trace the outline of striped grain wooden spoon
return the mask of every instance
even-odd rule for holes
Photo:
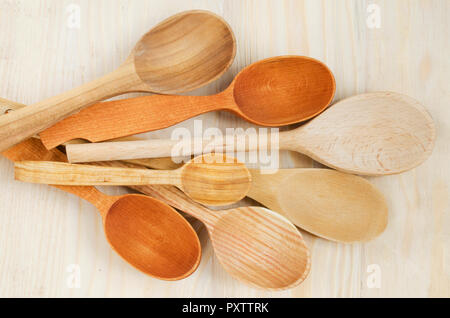
[[[189,91],[207,84],[220,76],[231,64],[234,59],[236,49],[234,36],[229,26],[223,19],[212,13],[205,11],[186,11],[173,16],[159,24],[141,38],[128,58],[118,69],[109,74],[60,95],[0,117],[0,152],[38,133],[70,115],[88,106],[108,98],[128,92],[149,92],[171,94]]]
[[[251,183],[251,176],[245,165],[232,158],[217,154],[208,154],[193,159],[181,168],[174,170],[156,170],[78,165],[55,162],[28,161],[16,162],[15,167],[15,176],[17,180],[35,183],[66,185],[145,185],[152,184],[175,185],[197,202],[212,206],[220,206],[232,204],[244,198],[250,189]]]
[[[201,257],[201,246],[197,234],[189,223],[178,212],[162,202],[148,196],[132,194],[117,196],[109,196],[98,191],[95,187],[87,186],[54,186],[66,192],[71,193],[90,202],[98,209],[103,219],[104,230],[108,241],[112,248],[126,261],[132,266],[146,274],[159,279],[172,281],[182,279],[192,274],[198,267]],[[49,160],[61,162],[67,161],[65,155],[56,149],[48,151],[37,138],[31,138],[3,152],[4,156],[12,161],[27,160]]]
[[[176,188],[171,186],[133,186],[134,189],[163,201],[182,211],[198,219],[204,223],[208,231],[217,257],[227,272],[235,278],[247,284],[257,287],[270,290],[280,290],[292,288],[304,281],[310,270],[311,263],[309,250],[300,233],[294,225],[284,217],[270,210],[259,207],[244,207],[219,211],[211,210],[194,202]]]
[[[326,65],[312,58],[300,56],[279,56],[256,62],[242,70],[226,90],[215,95],[207,96],[172,96],[154,95],[97,104],[74,115],[44,131],[40,135],[45,146],[50,149],[72,139],[80,138],[95,142],[136,134],[168,127],[200,114],[217,110],[228,110],[250,122],[265,126],[282,126],[300,122],[312,118],[324,110],[332,101],[335,91],[335,83],[333,75]]]

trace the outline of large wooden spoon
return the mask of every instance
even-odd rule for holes
[[[197,202],[212,206],[219,206],[232,204],[244,198],[250,189],[251,183],[251,176],[246,166],[235,159],[220,155],[208,154],[192,160],[182,167],[175,170],[156,170],[78,165],[57,162],[27,161],[15,162],[15,176],[17,180],[35,183],[66,185],[145,185],[152,184],[175,185]]]
[[[436,132],[433,120],[424,107],[411,97],[393,92],[377,92],[359,95],[342,100],[308,123],[293,130],[279,133],[279,148],[303,153],[328,166],[345,172],[364,175],[385,175],[399,173],[414,168],[427,159],[433,150]],[[84,162],[161,157],[171,157],[173,146],[179,146],[180,141],[168,140],[145,140],[147,141],[111,142],[77,145],[68,145],[66,149],[70,162]],[[265,148],[270,145],[262,143],[246,144],[242,148],[240,144],[214,143],[198,140],[187,140],[183,155],[193,154],[198,155],[206,150],[220,152],[247,151]],[[203,149],[193,144],[204,145]],[[200,149],[200,153],[192,150]]]
[[[128,92],[178,93],[192,90],[211,82],[223,73],[231,65],[236,52],[234,36],[228,24],[222,19],[216,15],[205,11],[188,11],[173,16],[159,24],[142,37],[126,61],[115,71],[99,79],[60,95],[0,117],[0,152],[13,145],[47,128],[66,117],[88,106],[105,99]]]
[[[188,222],[182,216],[169,206],[151,197],[133,194],[120,196],[109,196],[99,192],[96,188],[87,186],[54,186],[64,191],[71,193],[90,202],[97,207],[103,219],[104,230],[111,247],[127,262],[144,273],[156,278],[166,280],[177,280],[185,278],[195,271],[201,259],[201,246],[197,234]],[[12,161],[27,160],[39,160],[66,161],[65,156],[56,149],[48,151],[38,139],[31,138],[5,151],[3,155]]]
[[[329,240],[346,243],[362,242],[372,240],[384,232],[388,222],[388,206],[383,194],[373,185],[364,178],[328,169],[294,168],[296,169],[279,169],[275,172],[268,174],[259,169],[249,169],[252,176],[252,183],[248,196],[264,205],[268,208],[286,217],[297,226],[313,234]],[[157,169],[170,169],[174,162],[169,158],[160,158]],[[155,165],[150,161],[142,161],[139,165],[155,169]]]
[[[203,222],[207,228],[217,257],[225,269],[230,275],[247,284],[261,288],[273,290],[279,290],[292,288],[301,283],[307,276],[310,270],[310,252],[297,228],[283,216],[261,207],[245,207],[219,211],[213,211],[192,201],[184,194],[176,188],[171,186],[133,186],[134,189],[159,199],[193,216]]]
[[[80,138],[95,142],[136,134],[168,127],[200,114],[216,110],[229,110],[249,121],[256,124],[266,126],[282,126],[300,122],[315,116],[324,110],[332,101],[335,91],[335,83],[333,75],[326,65],[314,59],[298,56],[282,56],[259,61],[247,67],[239,73],[229,87],[224,91],[218,94],[210,96],[165,96],[157,95],[134,98],[97,104],[74,115],[46,130],[41,133],[41,138],[45,146],[50,149],[72,139]]]

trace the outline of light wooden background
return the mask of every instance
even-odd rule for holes
[[[307,55],[321,60],[328,64],[335,74],[337,83],[337,100],[359,93],[380,90],[391,90],[411,95],[427,106],[437,125],[438,136],[435,151],[427,162],[415,170],[400,175],[370,179],[384,192],[390,205],[389,226],[380,238],[366,244],[342,245],[304,234],[312,252],[312,272],[302,285],[290,291],[271,293],[247,287],[228,276],[215,258],[204,227],[198,227],[203,246],[203,259],[197,272],[187,279],[177,282],[163,282],[147,277],[129,266],[110,250],[102,231],[101,219],[92,206],[78,198],[43,185],[25,184],[13,181],[13,165],[4,158],[0,159],[0,296],[5,297],[191,297],[385,297],[450,296],[450,209],[449,205],[450,157],[450,66],[449,33],[450,0],[425,1],[343,1],[244,1],[238,0],[218,1],[70,0],[0,0],[0,97],[29,104],[59,93],[111,71],[123,61],[140,36],[161,20],[180,11],[191,9],[208,9],[224,17],[234,29],[238,45],[235,63],[220,80],[191,94],[211,94],[225,88],[240,69],[262,58],[285,54]],[[205,126],[231,127],[248,125],[231,114],[215,113],[202,116]],[[381,28],[369,28],[366,22],[369,15],[367,8],[371,2],[380,7]],[[286,167],[315,165],[303,156],[284,153],[282,164]],[[69,264],[79,264],[81,288],[68,288]],[[68,21],[72,15],[69,4],[78,4],[81,10],[80,28],[71,28]],[[379,268],[380,287],[376,288],[367,283],[372,268]],[[151,136],[169,136],[170,129],[151,134]],[[124,190],[109,188],[107,193],[117,193]],[[192,120],[180,125],[192,128]]]

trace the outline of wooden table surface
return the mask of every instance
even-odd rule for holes
[[[390,210],[388,227],[380,237],[368,243],[347,245],[330,242],[302,232],[312,252],[312,270],[306,281],[297,288],[282,292],[268,292],[248,287],[228,276],[215,257],[204,227],[196,223],[203,246],[203,257],[198,271],[187,279],[177,282],[165,282],[150,278],[133,269],[110,249],[103,233],[101,219],[93,206],[75,197],[44,185],[25,184],[13,180],[13,165],[3,157],[0,161],[0,297],[342,297],[395,297],[450,296],[450,163],[450,49],[450,0],[297,1],[197,1],[43,0],[0,0],[0,97],[29,104],[62,92],[113,70],[125,59],[139,37],[161,20],[180,11],[192,9],[207,9],[224,17],[234,30],[237,41],[237,56],[230,70],[219,80],[190,94],[211,94],[226,88],[238,71],[251,63],[267,57],[288,54],[307,55],[324,61],[334,72],[337,84],[336,100],[360,93],[381,90],[390,90],[410,95],[426,105],[437,125],[437,143],[431,158],[416,169],[399,175],[369,179],[386,195]],[[201,116],[204,127],[250,127],[247,123],[228,113],[213,113]],[[283,167],[319,166],[308,158],[290,153],[282,153]],[[173,127],[147,135],[169,137]],[[193,128],[193,119],[176,126]],[[108,188],[107,193],[122,193],[124,189]]]

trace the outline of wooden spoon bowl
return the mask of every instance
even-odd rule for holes
[[[180,188],[194,200],[205,205],[216,206],[227,205],[232,204],[244,198],[248,192],[251,186],[251,175],[245,164],[241,163],[236,159],[231,157],[227,157],[222,154],[206,154],[206,155],[195,158],[178,170],[181,172],[181,181],[182,183]]]
[[[236,78],[233,88],[234,99],[242,115],[251,122],[268,126],[282,126],[307,120],[322,112],[332,101],[335,91],[335,82],[333,74],[326,65],[312,58],[292,56],[270,58],[256,63],[244,69]]]
[[[303,126],[288,132],[283,132],[283,139],[280,143],[281,148],[301,152],[330,167],[349,173],[374,176],[400,173],[412,169],[426,160],[431,154],[435,144],[436,132],[434,123],[432,118],[423,105],[409,96],[393,92],[374,92],[353,96],[338,102],[318,117]]]
[[[214,225],[214,228],[208,227],[216,255],[226,270],[233,276],[247,284],[261,288],[274,290],[291,288],[302,282],[308,274],[310,265],[309,252],[302,237],[294,226],[285,218],[265,208],[253,207],[226,210],[221,212],[221,216]],[[230,242],[236,241],[237,235],[242,245],[239,249],[236,244],[233,251]]]
[[[156,278],[167,280],[178,280],[191,274],[197,267],[200,261],[201,253],[201,248],[196,234],[190,226],[181,226],[185,221],[181,215],[174,213],[173,209],[158,200],[143,195],[129,194],[116,199],[104,216],[104,230],[109,243],[120,256],[137,269]]]
[[[361,242],[372,240],[384,232],[388,222],[388,206],[382,193],[369,182],[363,178],[328,169],[281,169],[273,174],[264,174],[257,170],[250,170],[252,174],[252,187],[249,193],[249,197],[286,217],[296,225],[301,228],[316,235],[330,240],[347,243]]]
[[[211,12],[200,10],[194,10],[180,13],[169,18],[159,24],[141,38],[130,57],[134,63],[136,72],[140,79],[147,84],[152,92],[166,94],[172,94],[190,91],[210,83],[221,75],[233,62],[236,51],[235,38],[230,26],[219,16]]]

